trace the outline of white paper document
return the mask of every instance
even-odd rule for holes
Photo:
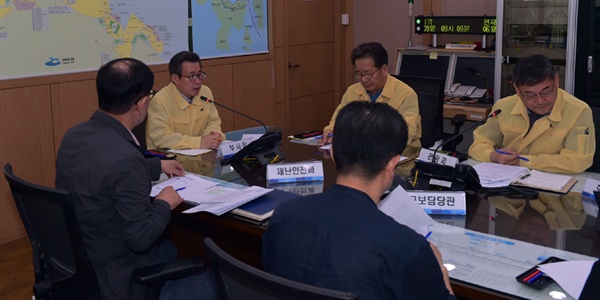
[[[184,213],[193,213],[203,211],[215,214],[219,216],[229,211],[272,191],[272,189],[267,189],[257,186],[253,186],[243,189],[237,189],[220,186],[215,186],[197,194],[192,198],[184,198],[186,201],[198,205],[183,212]]]
[[[207,180],[197,176],[189,174],[184,175],[186,176],[177,177],[173,177],[167,180],[161,182],[153,186],[151,191],[150,196],[154,197],[162,191],[165,187],[172,186],[180,195],[184,199],[193,198],[196,194],[201,192],[205,190],[218,184],[218,182]]]
[[[539,265],[538,268],[540,270],[551,278],[563,288],[568,293],[575,299],[579,298],[585,284],[595,261],[579,260],[571,260],[573,261],[568,261]]]
[[[479,177],[482,186],[487,188],[498,187],[504,187],[510,185],[514,181],[527,174],[529,168],[516,166],[506,165],[495,163],[481,163],[474,166],[474,170],[475,169]]]
[[[212,151],[212,149],[170,149],[172,150],[168,150],[168,152],[189,156],[195,156],[199,155]]]
[[[527,176],[523,176],[514,183],[540,189],[547,190],[554,190],[558,191],[563,189],[571,179],[573,177],[564,175],[548,173],[535,170],[531,170]]]
[[[317,146],[318,145],[321,138],[321,136],[316,136],[318,137],[313,137],[302,139],[290,139],[290,142],[301,144],[309,145],[313,146]]]
[[[250,139],[252,141],[256,140],[263,136],[265,134],[243,134],[241,140]]]
[[[408,193],[400,186],[399,186],[391,192],[386,198],[379,203],[378,207],[381,211],[390,216],[399,223],[405,225],[414,230],[425,237],[430,231],[430,227],[436,223],[430,216],[426,214],[422,208],[417,203],[413,201]]]

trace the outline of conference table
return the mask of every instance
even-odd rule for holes
[[[514,277],[549,256],[556,256],[568,259],[595,259],[600,257],[600,231],[595,230],[596,217],[593,212],[593,204],[582,197],[581,190],[588,174],[581,174],[575,188],[569,194],[560,194],[540,192],[536,199],[510,198],[478,192],[466,192],[467,216],[432,216],[439,224],[429,240],[438,246],[446,264],[456,268],[449,272],[454,291],[460,299],[572,299],[555,283],[539,291],[518,283]],[[184,203],[173,211],[168,235],[178,247],[180,256],[201,256],[210,265],[204,250],[203,238],[210,237],[223,249],[241,261],[260,268],[262,236],[269,222],[259,223],[242,220],[230,213],[218,216],[203,212],[191,214],[181,214],[191,206]],[[178,159],[189,172],[243,185],[267,186],[265,175],[266,167],[256,163],[240,163],[221,166],[216,151],[193,157],[179,156]],[[284,140],[280,146],[286,157],[286,162],[297,162],[309,160],[322,160],[326,180],[302,184],[269,185],[268,188],[278,188],[302,194],[318,193],[325,190],[335,182],[335,168],[327,152],[315,146],[294,143]],[[596,178],[600,178],[599,174],[591,174]]]

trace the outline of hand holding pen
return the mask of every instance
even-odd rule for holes
[[[503,148],[501,149],[497,149],[490,153],[490,159],[492,162],[504,164],[509,165],[514,165],[519,166],[521,160],[525,161],[529,161],[527,157],[520,156],[518,152],[512,149],[508,148]]]
[[[325,130],[322,135],[322,136],[319,140],[319,146],[322,146],[333,143],[332,142],[333,136],[333,131],[331,130]]]

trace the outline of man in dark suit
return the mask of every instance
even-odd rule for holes
[[[361,299],[454,299],[447,271],[443,265],[440,252],[422,236],[379,210],[377,206],[383,193],[391,186],[395,173],[395,167],[407,143],[407,124],[398,111],[385,103],[371,103],[367,101],[352,101],[340,110],[335,123],[332,156],[337,172],[336,184],[322,194],[307,196],[285,202],[276,208],[263,239],[263,265],[265,270],[279,276],[317,286],[354,293]]]
[[[132,270],[144,265],[175,258],[174,250],[170,255],[158,255],[168,248],[159,239],[170,220],[171,210],[181,203],[182,199],[172,187],[164,188],[152,202],[150,198],[151,180],[157,180],[161,172],[170,175],[180,176],[185,173],[180,164],[173,160],[161,160],[157,158],[145,158],[131,130],[146,118],[149,103],[155,92],[151,89],[154,82],[153,72],[143,63],[131,58],[112,60],[99,70],[96,81],[99,104],[99,110],[94,113],[89,120],[69,129],[64,136],[58,153],[56,167],[56,187],[71,191],[87,251],[96,273],[102,294],[102,299],[142,299],[146,288],[134,282],[131,276]]]
[[[598,299],[598,295],[600,295],[600,259],[594,263],[587,280],[585,284],[579,299],[582,300],[587,300]]]

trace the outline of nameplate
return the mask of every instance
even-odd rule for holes
[[[303,182],[281,183],[267,184],[267,187],[270,188],[281,190],[293,193],[304,196],[309,195],[315,194],[319,194],[323,192],[323,185],[324,185],[323,181],[314,181],[310,182]]]
[[[584,210],[586,214],[591,216],[598,217],[599,212],[599,208],[597,203],[595,197],[594,191],[600,190],[600,181],[591,178],[587,178],[587,179],[582,192],[582,202]]]
[[[600,181],[591,178],[587,178],[587,179],[582,192],[582,196],[588,197],[589,198],[593,200],[597,200],[595,198],[594,191],[600,191]]]
[[[220,157],[227,158],[232,156],[238,152],[242,149],[247,145],[251,143],[254,139],[255,138],[246,138],[248,139],[243,139],[236,141],[225,141],[219,146],[217,156]]]
[[[445,154],[439,153],[441,152],[436,152],[435,155],[435,163],[455,167],[456,164],[458,164],[458,158],[449,156]],[[434,155],[434,151],[429,149],[423,148],[422,148],[419,155],[418,160],[419,160],[427,162],[434,162],[433,155]]]
[[[471,50],[475,49],[477,45],[475,44],[452,44],[448,43],[447,45],[446,43],[445,49],[454,50]]]
[[[266,175],[268,183],[301,182],[306,181],[324,181],[324,175],[322,161],[310,161],[308,162],[289,163],[269,164],[267,166],[267,173]]]
[[[438,215],[466,215],[466,196],[464,191],[407,191],[412,200],[416,202],[427,214]]]

